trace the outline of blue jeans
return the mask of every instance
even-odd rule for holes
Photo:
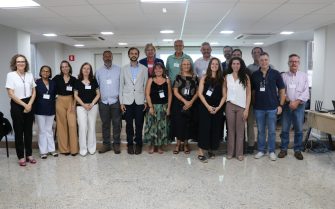
[[[301,151],[302,149],[303,130],[304,116],[305,104],[300,104],[297,109],[292,111],[286,103],[283,108],[282,121],[282,131],[280,137],[281,135],[281,150],[287,150],[289,142],[289,133],[291,126],[291,124],[293,124],[294,130],[294,151]]]
[[[258,151],[261,152],[265,153],[266,149],[265,147],[266,143],[266,134],[265,136],[266,130],[266,126],[268,129],[268,148],[269,152],[275,152],[276,127],[277,115],[277,109],[271,110],[262,110],[254,109],[254,114],[256,119],[258,132],[257,137],[257,139]]]

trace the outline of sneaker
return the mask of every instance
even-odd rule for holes
[[[301,152],[302,151],[296,151],[294,154],[294,157],[295,155],[296,159],[301,160],[303,160],[303,156]]]
[[[206,157],[207,156],[199,155],[198,156],[198,160],[199,158],[200,162],[204,163],[208,163],[208,161]]]
[[[42,154],[40,155],[41,159],[47,159],[47,154]]]
[[[58,153],[54,151],[55,152],[50,152],[50,156],[51,155],[54,157],[58,157]]]
[[[272,161],[276,161],[277,157],[275,153],[273,152],[272,151],[269,155],[269,157]]]
[[[103,145],[99,151],[98,152],[102,154],[103,153],[107,152],[111,150],[111,147],[106,145]]]
[[[258,152],[254,157],[255,159],[259,159],[264,156],[264,153],[262,152]]]
[[[120,148],[120,144],[113,144],[114,152],[116,154],[120,154],[121,152]]]
[[[287,155],[287,151],[285,150],[281,150],[279,154],[278,153],[278,158],[283,158]]]

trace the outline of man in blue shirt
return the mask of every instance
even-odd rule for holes
[[[111,150],[111,142],[110,138],[111,122],[112,120],[113,130],[113,145],[115,154],[120,154],[120,143],[121,121],[121,115],[119,97],[120,74],[121,70],[119,66],[112,64],[113,56],[111,51],[104,51],[103,56],[104,66],[98,69],[96,73],[96,78],[100,88],[101,98],[99,105],[99,111],[102,123],[103,146],[99,151],[99,153],[104,153]]]
[[[265,146],[266,142],[266,126],[268,129],[268,144],[269,156],[272,161],[276,160],[275,148],[276,132],[276,127],[277,115],[281,114],[283,105],[285,101],[285,86],[282,78],[280,74],[277,70],[272,69],[269,64],[269,57],[268,53],[264,52],[260,55],[259,63],[260,61],[260,69],[252,74],[252,86],[254,98],[254,114],[256,118],[258,133],[257,138],[258,152],[255,156],[256,160],[264,156],[266,150]],[[278,97],[278,92],[279,94],[279,100]]]
[[[224,46],[223,51],[224,56],[226,60],[225,62],[222,62],[222,68],[224,76],[228,73],[227,72],[229,64],[229,60],[230,60],[232,56],[233,48],[230,46]]]

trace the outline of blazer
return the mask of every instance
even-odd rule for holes
[[[139,63],[138,62],[139,70],[139,71],[136,78],[136,82],[134,83],[132,79],[132,75],[130,69],[130,64],[125,65],[121,68],[120,79],[120,89],[119,96],[120,104],[131,105],[134,101],[138,105],[144,104],[146,102],[145,97],[145,91],[146,83],[148,79],[148,68],[143,65]]]

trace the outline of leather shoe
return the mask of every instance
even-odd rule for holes
[[[106,145],[103,145],[99,151],[98,152],[102,154],[103,153],[107,152],[111,150],[111,147]]]
[[[133,155],[134,153],[134,149],[133,145],[128,145],[127,150],[128,154]]]
[[[140,145],[136,145],[135,152],[136,155],[138,155],[142,153],[142,146]]]
[[[303,160],[303,156],[301,152],[302,151],[296,151],[294,154],[294,157],[295,155],[296,159],[301,160]]]
[[[115,144],[113,145],[114,151],[115,154],[120,154],[121,152],[120,148],[120,144]]]
[[[279,154],[278,153],[278,158],[283,158],[287,155],[287,151],[285,150],[281,150]]]

